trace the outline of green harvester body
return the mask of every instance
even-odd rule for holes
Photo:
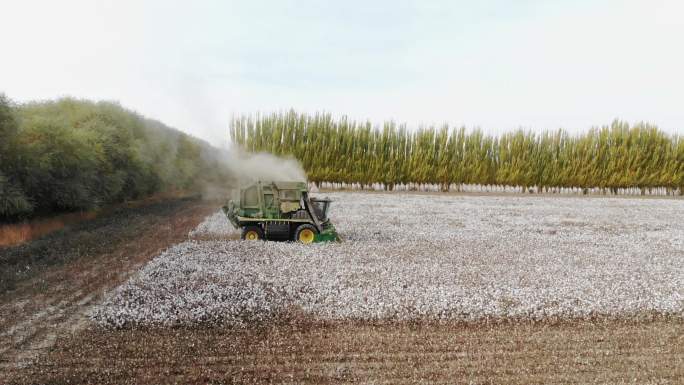
[[[314,198],[310,196],[306,182],[295,182],[291,181],[273,182],[258,181],[239,190],[239,196],[234,196],[222,209],[229,220],[234,227],[242,230],[242,239],[251,240],[261,239],[268,240],[298,241],[304,243],[336,241],[342,241],[328,217],[328,211],[331,201],[326,198]]]

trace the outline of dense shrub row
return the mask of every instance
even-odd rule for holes
[[[366,185],[381,183],[391,190],[394,184],[420,183],[441,185],[443,189],[462,184],[498,185],[547,188],[568,187],[612,189],[662,187],[672,192],[684,189],[684,138],[667,135],[650,124],[638,124],[633,126],[617,121],[608,126],[594,128],[580,135],[572,135],[563,130],[538,133],[520,130],[498,136],[486,135],[482,131],[451,127],[425,127],[413,130],[390,121],[379,126],[343,118],[335,119],[328,114],[307,115],[292,111],[267,115],[236,117],[231,124],[232,139],[251,152],[265,151],[280,154],[291,154],[301,161],[310,180],[317,182],[339,182]]]
[[[221,178],[222,169],[206,153],[214,150],[207,144],[166,126],[158,121],[147,119],[114,103],[85,101],[66,98],[55,101],[37,102],[16,105],[0,93],[0,221],[9,221],[34,216],[60,212],[92,209],[108,204],[145,197],[158,192],[196,189],[209,178]]]

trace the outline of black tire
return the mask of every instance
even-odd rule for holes
[[[245,226],[242,230],[241,239],[244,240],[264,240],[264,233],[260,226]],[[253,235],[256,235],[256,238],[253,238]]]
[[[304,243],[306,244],[314,242],[314,235],[318,234],[318,230],[314,226],[310,224],[303,224],[298,226],[294,234],[293,240],[296,242]]]

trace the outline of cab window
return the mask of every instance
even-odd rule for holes
[[[298,196],[297,191],[293,190],[281,190],[279,191],[280,199],[283,200],[295,200],[293,201],[300,200]]]
[[[254,186],[249,188],[244,191],[244,206],[259,206],[257,190],[256,186]]]

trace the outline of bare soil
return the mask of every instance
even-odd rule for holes
[[[41,355],[54,347],[54,343],[62,336],[78,333],[88,324],[86,314],[91,305],[98,302],[105,292],[120,284],[133,272],[165,248],[187,238],[187,234],[209,213],[215,210],[215,206],[193,199],[175,199],[141,206],[120,207],[107,215],[66,228],[21,246],[0,248],[0,383],[4,383],[3,377],[17,368],[30,367]]]
[[[77,336],[62,336],[46,358],[30,368],[15,371],[9,383],[32,384],[102,383],[107,384],[257,384],[280,383],[315,384],[359,383],[368,384],[458,383],[479,384],[554,384],[599,383],[684,384],[684,323],[680,320],[663,320],[637,323],[612,320],[551,323],[393,323],[281,324],[243,330],[211,328],[193,329],[173,328],[120,330],[87,329]]]

